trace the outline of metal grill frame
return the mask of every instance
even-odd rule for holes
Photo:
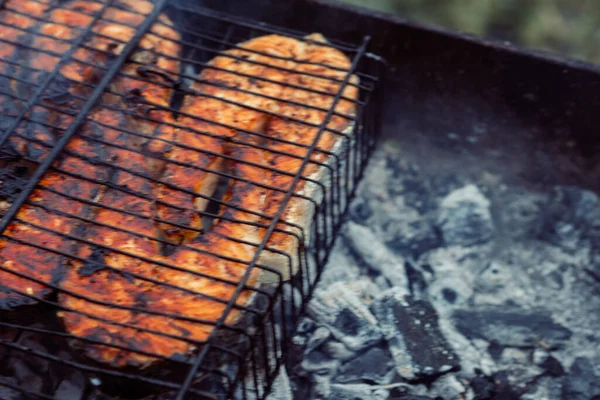
[[[368,51],[369,38],[365,37],[358,46],[334,42],[331,46],[352,54],[352,66],[340,83],[340,87],[311,145],[307,147],[299,170],[294,174],[291,188],[287,191],[277,213],[271,217],[267,230],[240,282],[236,282],[235,294],[227,303],[225,310],[214,326],[210,336],[190,365],[184,380],[179,384],[150,377],[108,370],[68,360],[1,339],[0,346],[89,372],[156,385],[175,391],[177,400],[193,395],[214,398],[215,394],[196,384],[199,376],[211,376],[211,386],[220,379],[222,387],[221,395],[232,397],[236,392],[243,398],[265,398],[281,365],[293,331],[313,293],[343,220],[344,215],[380,130],[379,114],[385,68],[384,60]],[[195,46],[194,50],[208,51],[215,54],[224,49],[235,47],[236,41],[231,39],[234,30],[243,30],[247,39],[260,34],[276,33],[299,39],[305,34],[226,15],[204,8],[170,4],[168,0],[156,0],[154,9],[137,29],[133,40],[127,43],[117,59],[106,69],[100,82],[95,85],[77,82],[91,87],[93,91],[47,156],[37,168],[0,222],[0,234],[5,231],[45,174],[52,168],[64,173],[52,165],[61,154],[65,154],[65,147],[76,134],[104,92],[110,92],[108,86],[119,74],[140,40],[149,30],[161,13],[175,10],[177,15],[188,14],[226,26],[225,31],[186,32],[218,44],[218,48]],[[295,188],[301,180],[308,180],[302,175],[314,152],[324,152],[333,160],[333,164],[317,163],[320,167],[329,169],[330,187],[327,191],[322,182],[313,181],[323,192],[322,201],[318,205],[314,199],[304,197],[315,205],[311,236],[311,245],[300,252],[301,265],[298,277],[294,282],[280,282],[272,292],[246,285],[253,268],[269,268],[258,264],[259,255],[267,248],[268,238],[275,232],[288,203],[292,197],[303,197],[295,193]],[[326,126],[333,115],[340,115],[335,109],[352,74],[361,76],[360,92],[352,135],[344,137],[343,147],[348,159],[342,161],[337,154],[318,149],[317,144],[322,135],[328,131],[339,135]],[[41,103],[44,92],[59,73],[60,67],[70,59],[78,47],[85,47],[83,42],[105,10],[113,4],[108,0],[82,35],[72,43],[70,50],[62,55],[59,62],[36,89],[35,93],[10,127],[1,134],[0,145],[4,145],[6,141],[34,107],[47,107]],[[250,346],[241,354],[218,343],[218,336],[225,330],[230,330],[247,337]],[[226,325],[225,320],[234,307],[255,314],[259,321],[254,326],[243,329]],[[266,297],[268,305],[266,310],[258,311],[234,304],[242,291],[250,289]],[[222,353],[237,360],[233,374],[227,374],[216,368],[206,366],[211,364],[212,353]],[[69,337],[68,333],[29,327],[14,323],[0,322],[0,326],[60,337]],[[0,386],[5,386],[35,398],[54,398],[40,393],[33,393],[22,387],[0,381]],[[293,291],[292,283],[301,295],[300,304],[295,304],[294,296],[284,296],[284,291]],[[56,307],[52,301],[36,298],[38,302]],[[180,61],[190,61],[199,66],[207,64],[182,57]],[[175,17],[175,29],[180,32],[183,26]],[[0,13],[5,10],[6,0],[0,4]],[[180,78],[189,79],[194,77],[181,73]],[[108,182],[100,182],[105,186],[112,187]],[[219,174],[235,179],[224,172]],[[182,82],[170,82],[178,86]]]

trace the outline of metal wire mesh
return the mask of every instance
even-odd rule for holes
[[[368,37],[358,46],[335,42],[318,44],[300,33],[235,18],[183,2],[140,2],[137,8],[119,0],[97,1],[10,0],[0,3],[1,80],[0,193],[0,398],[84,399],[105,396],[165,398],[263,398],[276,376],[291,335],[317,282],[379,130],[378,106],[384,61],[367,51]],[[347,69],[322,62],[302,61],[288,58],[240,46],[242,42],[272,33],[347,54]],[[242,112],[254,112],[264,119],[311,132],[303,141],[215,116],[202,104],[198,114],[194,97]],[[242,79],[251,86],[234,86],[205,76],[200,71],[216,71],[234,82]],[[299,222],[286,215],[292,204],[301,204],[309,221]],[[213,62],[218,55],[248,69],[224,68]],[[214,187],[207,194],[195,187],[195,178]],[[311,95],[327,99],[326,106],[309,100]],[[300,100],[282,93],[309,93]],[[304,111],[318,115],[318,121],[302,117]],[[303,85],[303,78],[322,84],[317,87]],[[254,104],[284,104],[279,108],[263,108]],[[280,88],[278,93],[268,92],[265,87]],[[279,246],[275,238],[294,245]],[[352,104],[346,113],[341,104]],[[298,80],[280,78],[302,75]]]

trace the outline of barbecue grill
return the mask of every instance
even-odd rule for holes
[[[3,266],[2,272],[27,280],[25,285],[46,284],[54,293],[47,297],[34,292],[28,287],[3,287],[4,292],[15,292],[38,306],[34,314],[21,315],[19,310],[6,311],[2,319],[2,398],[14,398],[21,394],[26,398],[92,398],[99,393],[129,397],[171,395],[177,398],[231,398],[235,393],[254,398],[263,398],[278,369],[289,338],[325,264],[345,210],[368,156],[374,145],[380,119],[378,115],[383,64],[382,59],[369,52],[369,38],[365,37],[353,44],[334,42],[328,45],[347,53],[353,64],[340,84],[340,92],[331,94],[333,102],[320,126],[314,142],[308,145],[300,168],[277,213],[263,216],[270,221],[262,226],[267,231],[262,242],[254,245],[255,253],[253,260],[233,259],[248,269],[240,282],[225,282],[236,289],[230,301],[222,301],[225,310],[216,322],[196,320],[197,324],[209,324],[214,328],[206,341],[193,343],[197,350],[193,357],[169,361],[168,365],[148,371],[115,368],[95,364],[71,354],[68,343],[78,347],[102,342],[87,338],[82,340],[66,332],[56,318],[57,311],[71,311],[102,320],[82,310],[70,309],[57,300],[57,295],[76,295],[53,280],[49,282]],[[87,238],[24,220],[18,212],[24,207],[33,205],[31,197],[44,175],[51,171],[82,179],[88,178],[64,167],[59,160],[66,154],[94,165],[111,166],[110,159],[78,152],[68,146],[69,141],[78,135],[95,107],[103,107],[101,97],[114,79],[124,74],[122,68],[143,37],[162,14],[170,16],[181,36],[181,73],[176,80],[165,71],[151,71],[164,79],[160,84],[175,90],[172,107],[161,107],[173,114],[200,70],[221,51],[257,36],[274,33],[303,40],[304,33],[242,19],[184,2],[156,1],[153,9],[136,29],[134,36],[116,57],[97,51],[109,59],[105,67],[82,61],[82,65],[99,70],[96,83],[84,83],[90,96],[78,99],[77,106],[64,110],[44,101],[69,101],[71,94],[61,90],[61,67],[74,58],[77,48],[84,48],[96,25],[109,20],[104,14],[109,6],[120,7],[107,0],[77,39],[70,41],[68,50],[61,54],[49,49],[35,50],[59,60],[50,73],[10,60],[2,77],[7,83],[25,86],[31,97],[22,97],[6,89],[2,96],[23,105],[5,118],[1,141],[4,150],[2,196],[5,207],[0,225],[6,242],[19,244],[24,252],[39,252],[89,264],[93,270],[112,269],[99,258],[87,260],[77,253],[77,247],[92,245],[92,255],[109,251],[124,252],[116,248],[95,244]],[[299,269],[291,281],[284,281],[282,275],[259,262],[261,252],[268,249],[268,236],[275,232],[289,198],[301,196],[294,187],[301,181],[311,181],[302,172],[312,161],[319,139],[328,129],[328,122],[353,74],[360,78],[360,92],[351,134],[332,132],[343,137],[341,158],[332,153],[333,162],[321,165],[328,170],[326,182],[312,182],[319,187],[311,232],[300,232],[298,254],[283,254],[292,270],[292,259],[299,259]],[[37,240],[6,234],[16,224],[75,240],[76,246],[51,246]],[[70,117],[68,126],[54,125],[39,119],[40,111],[46,108]],[[215,195],[206,199],[212,202],[204,216],[219,219],[218,209],[235,206]],[[27,129],[35,125],[57,133],[55,143],[28,136]],[[275,276],[273,284],[259,286],[248,279],[256,268]],[[99,225],[97,221],[50,206],[44,211],[66,216],[75,216],[82,223]],[[102,208],[110,207],[76,195],[56,191],[70,200]],[[83,299],[118,310],[127,309],[136,313],[144,310],[96,300],[79,295]],[[14,137],[28,141],[29,149],[18,154],[10,144]],[[126,192],[133,190],[109,179],[93,183]],[[2,2],[2,12],[29,17],[10,2]],[[142,134],[117,126],[100,125],[135,137]],[[250,305],[238,305],[238,296],[245,291],[253,300]],[[300,294],[300,299],[283,300],[282,293],[291,289]],[[32,360],[36,372],[22,372],[23,360]],[[151,111],[162,106],[158,104],[144,104],[148,120],[152,119]],[[242,314],[235,324],[226,322],[233,309]],[[96,143],[115,148],[123,145],[95,139]],[[261,146],[241,139],[230,139],[248,146]],[[226,179],[238,179],[226,172],[214,172]],[[26,67],[28,72],[19,76],[9,73]],[[137,174],[121,166],[111,165],[116,170]],[[210,256],[227,258],[216,249]],[[38,376],[40,382],[32,383],[30,373]],[[170,334],[139,328],[165,337]],[[202,167],[181,162],[182,167],[194,168]],[[120,210],[135,216],[137,210]],[[245,162],[230,155],[229,161]],[[191,117],[210,122],[202,115]],[[256,75],[256,81],[269,79]],[[260,135],[247,130],[247,136]],[[174,319],[178,316],[157,313]],[[134,275],[140,279],[151,280],[141,275]],[[150,74],[140,74],[142,80]],[[146,354],[160,358],[161,354]],[[129,232],[124,225],[120,230]]]
[[[39,298],[21,290],[19,294],[38,303],[32,311],[13,310],[2,314],[0,334],[0,398],[83,399],[120,397],[179,398],[265,398],[276,376],[291,336],[326,263],[349,202],[380,131],[417,144],[424,136],[443,146],[446,133],[470,125],[481,118],[531,142],[573,155],[585,165],[594,165],[598,144],[590,133],[599,124],[593,112],[600,104],[595,94],[600,86],[600,76],[593,66],[515,50],[510,45],[483,41],[420,26],[363,10],[319,1],[206,1],[202,2],[161,0],[137,29],[133,40],[125,44],[119,56],[109,62],[97,83],[89,84],[90,94],[79,108],[71,111],[68,127],[48,127],[60,131],[59,139],[53,144],[26,137],[38,151],[25,156],[17,154],[7,144],[10,138],[25,134],[21,128],[36,122],[31,111],[43,106],[44,98],[65,96],[56,92],[59,65],[49,74],[31,70],[31,80],[24,80],[32,96],[18,99],[25,106],[9,118],[2,118],[2,219],[0,226],[6,232],[46,172],[59,170],[55,163],[64,153],[70,138],[75,138],[113,79],[121,75],[121,68],[144,35],[162,12],[169,16],[182,36],[182,71],[177,80],[165,80],[181,97],[189,91],[186,84],[217,54],[245,40],[272,32],[300,39],[309,32],[321,32],[353,61],[313,144],[307,147],[302,169],[312,162],[311,155],[318,151],[317,140],[327,129],[327,119],[335,114],[334,108],[352,73],[360,76],[360,92],[352,134],[345,136],[340,157],[332,153],[327,182],[318,182],[322,195],[316,205],[311,232],[302,232],[304,246],[297,248],[301,266],[291,281],[284,281],[279,274],[272,285],[258,287],[247,283],[252,269],[269,269],[258,262],[261,251],[266,251],[268,235],[275,232],[286,202],[299,195],[291,187],[278,214],[269,216],[266,238],[256,246],[256,256],[247,266],[247,273],[241,281],[229,283],[237,287],[206,343],[196,343],[198,350],[191,359],[172,360],[163,368],[148,371],[111,369],[77,357],[68,342],[84,340],[67,335],[55,316],[62,306],[53,297]],[[51,53],[65,63],[91,31],[92,24],[63,54]],[[205,216],[218,219],[218,208],[230,205],[215,195]],[[236,305],[236,299],[244,290],[254,293],[254,301],[249,306]],[[597,188],[599,171],[590,170],[580,183]],[[75,261],[77,254],[68,249],[42,249]],[[232,310],[240,311],[244,317],[234,326],[225,322]],[[35,249],[44,246],[3,235],[3,240],[20,241]],[[73,235],[70,239],[85,246],[95,244]],[[299,170],[294,177],[294,185],[306,179]],[[1,14],[10,8],[10,1],[1,1]],[[19,275],[1,265],[0,272]],[[177,114],[177,96],[170,111]],[[58,284],[51,283],[54,292],[62,291]],[[96,22],[102,20],[102,11],[93,17]],[[108,164],[104,159],[94,159],[95,164]],[[3,74],[1,79],[17,79]],[[97,182],[112,187],[111,182]]]

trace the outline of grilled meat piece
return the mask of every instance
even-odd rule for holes
[[[30,304],[52,291],[44,283],[56,285],[67,258],[60,254],[76,254],[81,245],[68,235],[76,236],[83,229],[82,222],[94,216],[88,202],[100,199],[104,189],[101,183],[107,181],[112,172],[110,166],[116,165],[136,171],[135,161],[143,164],[143,157],[134,151],[128,151],[116,146],[127,147],[131,141],[128,135],[120,130],[139,128],[132,118],[117,110],[123,106],[123,97],[108,94],[103,97],[102,104],[91,113],[77,135],[67,144],[65,154],[54,165],[54,169],[43,177],[38,187],[20,210],[0,241],[0,300],[0,308],[10,308],[23,304]],[[50,150],[56,134],[61,134],[73,120],[73,114],[81,105],[89,88],[84,84],[94,84],[96,77],[111,59],[110,55],[118,55],[126,41],[133,37],[135,27],[144,21],[144,16],[115,7],[107,7],[103,18],[93,26],[93,30],[108,36],[92,35],[85,45],[75,50],[75,59],[64,63],[56,80],[52,82],[48,90],[52,94],[57,86],[68,95],[66,102],[55,96],[45,96],[42,104],[34,107],[31,113],[9,138],[18,155],[40,162]],[[92,21],[92,14],[103,8],[99,2],[73,1],[59,7],[51,8],[36,1],[20,1],[10,0],[0,14],[0,21],[31,29],[35,21],[20,14],[28,11],[46,21],[35,26],[35,31],[48,36],[44,36],[7,29],[0,24],[0,35],[10,43],[6,56],[19,57],[18,62],[0,64],[15,77],[30,75],[39,78],[56,67],[61,58],[47,54],[48,48],[66,53],[72,44],[61,40],[75,40]],[[142,97],[148,97],[147,93],[153,93],[155,99],[168,103],[172,89],[165,90],[151,79],[141,83],[133,77],[124,75],[115,80],[112,90],[123,95],[129,86],[138,85]],[[5,110],[9,107],[15,111],[7,115],[14,117],[24,104],[18,103],[20,96],[10,93],[1,99]],[[161,15],[164,25],[155,24],[151,29],[176,38],[176,33],[167,26],[171,23]],[[147,34],[142,39],[147,51],[163,44],[155,35]],[[150,2],[140,1],[131,6],[138,13],[149,13],[153,7]],[[23,80],[11,79],[6,87],[16,93],[23,92]],[[163,47],[176,56],[177,51],[170,44]],[[170,68],[177,69],[178,65],[170,61]],[[28,47],[22,52],[22,43],[27,43]],[[124,28],[123,23],[132,25]]]
[[[275,212],[291,182],[307,149],[297,145],[279,142],[275,139],[297,140],[302,144],[310,144],[319,130],[313,126],[302,125],[302,120],[321,125],[326,112],[291,105],[284,100],[309,101],[326,111],[340,87],[340,82],[304,76],[303,72],[329,74],[336,79],[345,75],[350,63],[341,53],[324,46],[273,35],[248,41],[212,61],[213,68],[207,68],[193,87],[196,92],[185,99],[176,129],[160,127],[155,141],[166,138],[173,144],[160,154],[168,158],[159,186],[149,180],[121,172],[112,179],[139,195],[131,195],[115,189],[107,190],[100,203],[121,209],[136,210],[140,216],[126,215],[115,210],[101,209],[95,219],[104,226],[94,226],[86,232],[86,240],[94,241],[104,250],[99,253],[88,251],[89,262],[68,271],[61,285],[67,292],[59,296],[62,305],[73,310],[83,310],[87,313],[60,312],[67,331],[75,336],[98,342],[82,346],[83,352],[96,361],[116,367],[133,367],[146,368],[164,358],[173,359],[187,355],[208,338],[253,257],[265,230],[253,225],[265,221],[256,213]],[[165,227],[152,221],[154,209],[162,219],[184,225],[191,223],[198,192],[214,184],[213,171],[226,165],[231,168],[230,191],[226,196],[231,207],[226,207],[211,231],[199,236],[186,236],[185,229],[165,233],[167,237],[179,237],[182,243],[170,256],[160,255],[161,242],[155,238]],[[298,244],[285,234],[273,235],[269,243],[274,255],[278,249],[293,255]],[[284,217],[294,223],[305,223],[303,216],[310,213],[300,207],[294,198]],[[325,134],[319,146],[328,151],[339,141],[335,134]],[[338,130],[348,128],[349,119],[337,117],[330,120],[329,127]],[[252,297],[250,290],[244,290],[235,304],[246,307]],[[339,112],[354,113],[352,101],[344,101],[335,109]],[[240,320],[242,311],[234,308],[225,322],[232,324]],[[317,88],[325,93],[318,96],[296,87],[292,89],[283,82],[310,89]],[[254,285],[263,277],[255,267],[248,284]],[[261,149],[258,145],[281,150],[297,156],[283,155]],[[304,64],[298,61],[330,63],[341,70],[320,65]],[[321,171],[317,166],[308,168],[304,175],[313,176]],[[183,209],[192,212],[178,219],[174,209]],[[357,96],[354,86],[343,93],[351,99]],[[302,181],[295,190],[312,195]],[[289,174],[273,174],[268,170],[273,166]],[[297,118],[299,122],[269,114],[269,112]],[[314,160],[326,161],[327,155],[314,154]],[[231,161],[220,161],[218,155],[224,153]],[[262,142],[260,133],[271,135]],[[228,137],[245,144],[230,143]],[[260,56],[250,50],[268,53]],[[149,175],[153,166],[146,164]],[[319,35],[309,39],[323,40]],[[243,78],[239,72],[252,75]],[[275,82],[263,81],[264,76]],[[251,61],[270,64],[265,66]],[[265,95],[281,98],[276,100]]]
[[[263,131],[273,140],[269,147],[272,152],[272,167],[288,174],[275,173],[270,184],[274,189],[269,192],[269,198],[265,213],[272,216],[277,212],[308,150],[315,138],[338,91],[351,66],[350,60],[341,52],[327,45],[324,37],[318,33],[306,36],[307,42],[277,35],[268,35],[245,42],[215,58],[210,64],[215,67],[205,69],[200,76],[198,92],[215,96],[202,105],[204,112],[194,115],[208,115],[219,121],[245,121],[267,116]],[[328,131],[323,132],[309,163],[294,190],[296,194],[287,205],[281,221],[269,239],[267,249],[261,256],[261,262],[279,270],[284,281],[296,272],[298,267],[298,237],[302,238],[302,230],[293,226],[302,226],[307,241],[315,205],[298,195],[310,198],[320,194],[317,185],[306,180],[308,178],[318,181],[324,178],[325,168],[316,163],[328,162],[329,156],[325,151],[334,152],[348,134],[342,132],[349,128],[356,110],[353,100],[358,97],[357,76],[351,75],[350,84],[343,88],[343,99],[336,104],[335,113],[327,122]],[[264,276],[263,280],[280,279],[269,274]],[[266,63],[273,67],[264,67],[258,63]],[[257,113],[247,107],[265,111]],[[239,90],[249,91],[257,95],[244,93]],[[269,225],[270,219],[265,219],[264,223]]]
[[[257,228],[251,225],[226,221],[230,219],[257,222],[258,216],[232,208],[226,211],[212,231],[196,238],[188,244],[180,247],[170,256],[162,256],[155,240],[157,227],[151,219],[153,208],[153,188],[148,180],[120,172],[115,178],[119,183],[143,195],[135,197],[113,188],[106,193],[100,203],[135,211],[143,217],[132,216],[102,208],[95,217],[97,222],[114,227],[94,226],[87,233],[86,239],[96,242],[105,249],[100,262],[111,267],[91,269],[84,264],[67,272],[60,286],[65,290],[78,296],[60,294],[61,304],[73,310],[84,310],[87,315],[76,312],[60,312],[67,331],[75,336],[98,341],[107,345],[85,345],[83,352],[95,360],[117,367],[134,366],[146,368],[161,358],[187,354],[209,335],[236,288],[236,284],[244,274],[255,250],[254,246],[238,242],[228,237],[256,240]],[[260,210],[264,204],[266,190],[251,183],[240,181],[232,186],[231,197],[234,204],[253,210]],[[233,173],[237,178],[261,183],[268,179],[262,168],[236,163]],[[228,149],[233,157],[259,164],[265,162],[262,152],[254,148],[234,147]],[[237,303],[245,306],[252,293],[244,290]],[[235,310],[230,316],[228,322],[235,321],[239,311]],[[254,283],[257,278],[256,270],[248,284]]]

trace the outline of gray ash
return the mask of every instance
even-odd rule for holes
[[[532,180],[526,157],[515,155],[508,169],[504,158],[496,164],[488,158],[477,164],[475,156],[468,164],[465,157],[440,157],[440,151],[429,158],[419,158],[418,152],[387,141],[376,151],[350,210],[347,221],[324,272],[308,314],[293,340],[294,344],[283,375],[289,389],[273,393],[269,399],[354,399],[471,400],[600,399],[600,268],[600,202],[596,194],[565,179]]]

